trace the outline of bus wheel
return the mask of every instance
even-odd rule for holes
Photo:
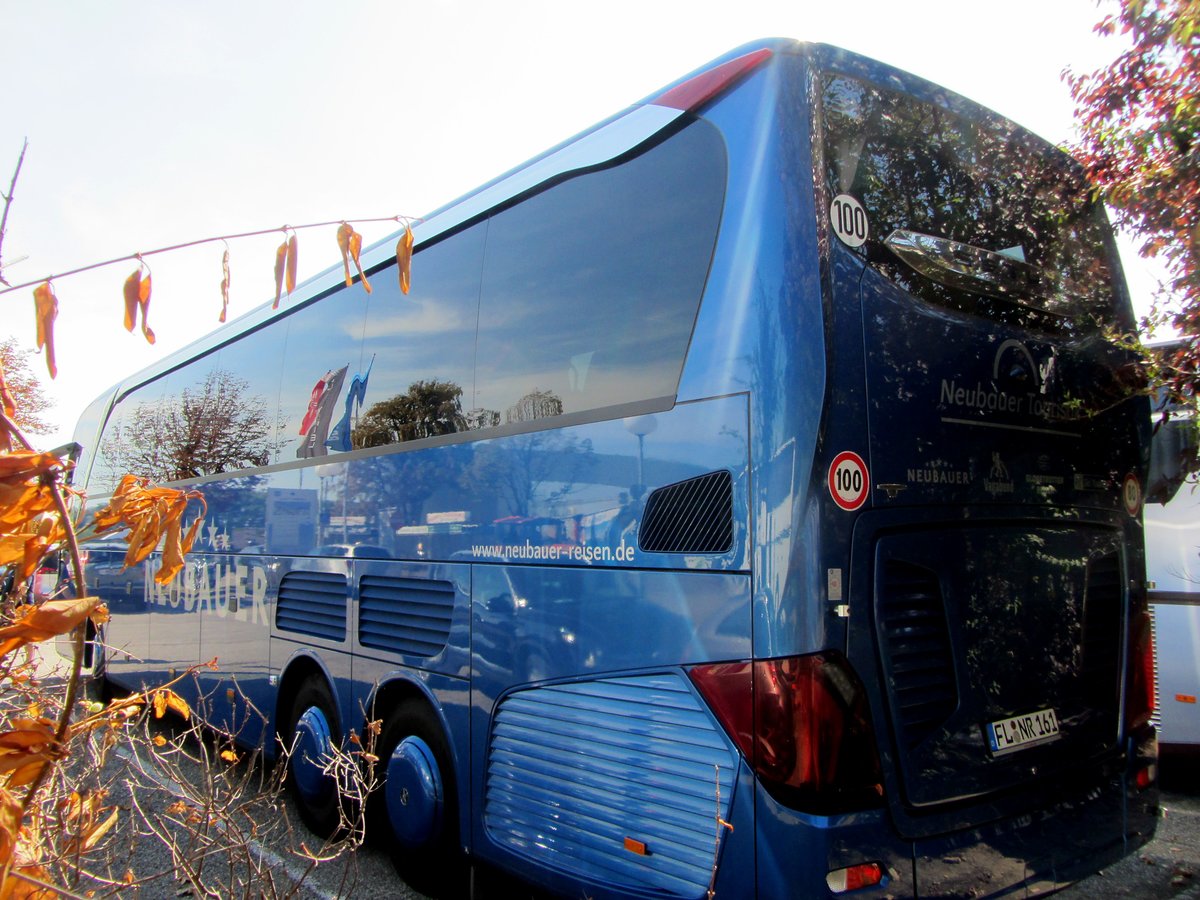
[[[422,882],[435,877],[444,883],[447,874],[463,867],[447,866],[459,855],[457,805],[449,748],[440,724],[430,708],[422,701],[408,700],[400,704],[385,720],[378,741],[381,783],[368,800],[368,826],[373,836],[391,852],[402,875],[411,882]]]
[[[286,742],[290,750],[288,758],[288,776],[301,818],[309,829],[319,836],[328,837],[336,831],[341,821],[337,780],[325,771],[332,754],[336,719],[333,701],[322,679],[310,676],[300,687],[294,699],[289,716]]]

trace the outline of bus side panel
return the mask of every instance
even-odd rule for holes
[[[1200,640],[1200,594],[1190,594],[1188,602],[1154,603],[1153,607],[1159,735],[1160,746],[1176,752],[1183,750],[1200,754]]]
[[[146,562],[130,568],[124,568],[125,542],[96,542],[88,547],[89,558],[85,573],[89,593],[99,597],[108,607],[112,619],[104,628],[105,676],[124,687],[137,690],[145,681],[147,661],[150,650],[150,626],[151,614],[145,587],[150,563]]]
[[[832,430],[856,417],[838,415],[821,422],[828,392],[841,413],[862,391],[849,378],[831,386],[826,379],[837,350],[861,352],[854,342],[861,329],[854,320],[827,323],[821,288],[822,274],[812,176],[812,154],[806,64],[801,56],[783,53],[761,73],[704,110],[704,118],[719,128],[727,146],[729,179],[724,215],[707,287],[679,389],[679,397],[706,396],[737,389],[749,391],[753,465],[752,506],[756,539],[753,565],[756,595],[755,656],[781,656],[841,643],[841,634],[830,634],[826,605],[816,601],[823,595],[827,568],[846,565],[820,557],[831,541],[818,535],[817,503],[808,486],[825,473],[813,474],[813,453],[820,437],[837,442],[839,450],[863,445],[856,435]],[[827,347],[827,333],[837,337],[839,347]]]
[[[265,737],[265,718],[273,706],[273,688],[268,684],[269,666],[269,641],[274,602],[268,591],[272,576],[279,567],[277,560],[250,554],[221,554],[199,559],[189,574],[197,583],[200,605],[199,663],[205,664],[216,658],[218,669],[201,669],[199,675],[205,715],[215,727],[236,734],[247,746],[258,746]]]
[[[473,774],[476,799],[472,843],[480,856],[510,865],[541,881],[550,869],[592,887],[603,882],[611,891],[659,890],[700,897],[711,876],[716,810],[723,819],[730,816],[740,762],[731,742],[693,690],[681,666],[692,663],[744,659],[750,655],[750,576],[737,573],[622,571],[536,566],[475,566],[473,578]],[[733,824],[751,831],[750,818]],[[648,848],[644,856],[629,846]]]

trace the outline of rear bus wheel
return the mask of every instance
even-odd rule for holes
[[[392,855],[397,868],[405,879],[416,886],[436,883],[443,887],[452,886],[457,876],[467,877],[467,868],[463,863],[459,839],[457,797],[449,746],[439,721],[429,706],[417,699],[403,702],[385,718],[378,742],[379,784],[369,797],[367,807],[369,834]]]

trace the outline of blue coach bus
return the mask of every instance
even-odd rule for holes
[[[294,743],[290,764],[303,816],[317,831],[334,828],[340,797],[319,763],[324,752],[378,719],[384,787],[368,802],[369,827],[404,859],[448,874],[463,855],[509,871],[557,896],[613,897],[990,895],[1066,884],[1149,839],[1157,809],[1152,674],[1141,523],[1150,423],[1148,402],[1128,392],[1130,358],[1104,336],[1135,325],[1107,223],[1067,156],[1002,118],[923,80],[830,47],[769,40],[739,49],[424,219],[417,227],[412,294],[399,294],[391,241],[363,255],[373,294],[332,269],[306,283],[280,311],[265,306],[101,395],[81,417],[79,477],[98,503],[127,469],[204,490],[210,514],[186,570],[173,584],[111,591],[99,674],[130,689],[216,657],[197,682],[212,721],[272,754]]]

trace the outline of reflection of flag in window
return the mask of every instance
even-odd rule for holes
[[[326,455],[325,443],[334,407],[349,366],[345,366],[335,372],[331,370],[314,386],[307,411],[302,421],[300,432],[304,437],[296,453],[298,458],[303,458]]]
[[[329,439],[325,443],[328,448],[337,451],[348,451],[352,449],[351,436],[352,429],[351,422],[354,406],[356,402],[360,411],[365,402],[365,395],[370,373],[375,356],[373,355],[366,374],[356,374],[352,380],[346,395],[343,416],[330,432]]]

